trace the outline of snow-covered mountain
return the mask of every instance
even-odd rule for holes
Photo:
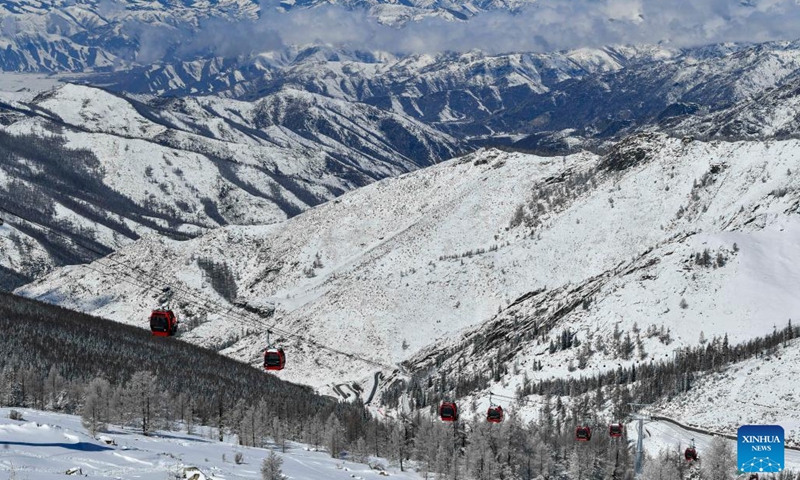
[[[106,253],[149,233],[189,239],[211,228],[229,224],[272,224],[355,188],[452,157],[458,151],[454,139],[404,115],[385,112],[365,104],[347,102],[287,88],[254,103],[210,97],[202,98],[136,100],[94,88],[69,84],[34,96],[30,93],[3,94],[1,138],[0,192],[16,213],[29,213],[29,219],[56,227],[60,232]],[[10,217],[6,228],[14,230],[3,247],[4,289],[32,278],[55,265],[85,261],[95,256]]]
[[[409,359],[405,372],[423,371],[434,359],[440,368],[457,365],[464,375],[486,368],[492,359],[507,358],[523,368],[536,358],[548,365],[541,375],[580,375],[586,371],[568,372],[569,360],[577,361],[574,349],[545,356],[549,340],[568,327],[585,343],[589,337],[605,339],[615,331],[670,331],[671,342],[665,345],[656,334],[643,338],[643,349],[653,358],[670,354],[677,346],[698,344],[701,329],[707,339],[727,333],[733,343],[771,332],[774,325],[783,325],[798,307],[793,272],[799,245],[797,162],[798,142],[698,142],[651,134],[631,137],[603,157],[588,153],[548,158],[489,150],[367,186],[271,227],[226,227],[189,241],[146,238],[93,265],[66,268],[21,289],[18,293],[141,326],[159,293],[108,281],[134,266],[151,279],[168,263],[176,272],[163,280],[184,292],[174,306],[183,317],[204,316],[205,324],[183,334],[185,338],[255,364],[266,337],[257,331],[269,325],[385,365]],[[280,376],[317,386],[336,381],[371,379],[376,366],[336,355],[286,335],[282,336],[292,363]],[[236,284],[235,300],[217,293],[198,262],[203,259],[226,264]],[[259,320],[243,311],[230,315],[204,310],[197,299],[210,299],[223,308],[233,301],[263,315]],[[611,350],[591,356],[585,368],[599,371],[619,362]],[[524,380],[519,370],[501,380],[511,391]],[[548,327],[535,335],[520,335],[536,325]],[[695,260],[707,250],[713,262]],[[686,327],[701,317],[703,324]]]
[[[775,88],[769,88],[764,92],[742,101],[728,108],[702,115],[678,116],[664,121],[659,127],[675,135],[692,136],[704,139],[763,139],[768,138],[777,139],[796,138],[800,132],[800,114],[798,114],[798,103],[800,103],[800,79],[795,78]]]
[[[187,28],[209,19],[232,20],[256,19],[259,13],[258,3],[245,0],[226,0],[206,2],[149,2],[137,0],[126,0],[122,2],[48,0],[44,1],[12,0],[0,3],[3,38],[0,53],[0,69],[7,71],[44,72],[76,72],[114,69],[124,65],[167,54],[173,39]]]
[[[364,102],[386,111],[407,115],[456,136],[490,144],[515,142],[516,147],[542,152],[559,153],[574,151],[581,145],[596,147],[636,131],[687,119],[684,131],[700,136],[706,116],[730,109],[738,109],[763,96],[791,93],[800,69],[800,44],[796,42],[774,42],[755,45],[724,44],[698,48],[676,49],[649,46],[584,49],[563,52],[490,55],[483,53],[396,56],[383,53],[348,52],[324,47],[293,48],[278,54],[263,55],[237,62],[219,58],[178,62],[91,77],[87,81],[105,84],[116,90],[175,95],[211,94],[242,99],[259,98],[288,87],[351,102]]]

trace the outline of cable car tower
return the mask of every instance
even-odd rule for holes
[[[643,447],[644,429],[644,423],[652,420],[651,416],[648,414],[632,412],[630,419],[637,422],[637,439],[635,463],[635,472],[636,478],[641,478],[644,451]],[[629,404],[634,410],[638,408],[649,407],[649,404],[638,404],[633,403]]]

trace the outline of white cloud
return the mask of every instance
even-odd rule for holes
[[[443,51],[466,51],[476,49],[492,53],[520,51],[546,51],[619,44],[652,44],[663,42],[676,47],[692,46],[733,41],[754,42],[795,39],[799,35],[800,7],[797,0],[541,0],[516,12],[500,11],[483,12],[465,22],[448,21],[435,17],[408,23],[401,28],[381,24],[366,12],[328,4],[312,9],[296,9],[283,14],[262,3],[262,19],[231,25],[216,21],[203,22],[199,31],[174,38],[181,38],[179,52],[213,51],[221,55],[237,55],[277,49],[284,45],[320,43],[357,50],[382,50],[397,53],[435,53]],[[148,43],[148,54],[140,57],[149,58],[165,53],[164,35],[153,35],[156,41]]]

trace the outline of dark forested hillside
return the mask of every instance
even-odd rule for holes
[[[265,446],[268,437],[279,446],[292,439],[324,447],[336,458],[346,451],[350,459],[366,463],[371,455],[388,457],[403,466],[405,461],[414,460],[421,475],[437,474],[441,478],[486,478],[531,480],[545,474],[550,478],[567,470],[567,464],[579,458],[578,465],[590,465],[597,478],[631,478],[631,457],[625,442],[611,442],[603,438],[584,448],[575,448],[564,412],[556,410],[558,428],[541,422],[554,422],[553,412],[547,411],[540,421],[524,425],[518,416],[498,425],[487,424],[480,416],[450,426],[422,414],[402,415],[404,421],[374,418],[359,403],[340,403],[315,394],[311,389],[279,380],[247,365],[172,338],[155,338],[147,331],[0,292],[0,326],[6,333],[0,339],[0,405],[26,407],[80,413],[87,429],[94,434],[113,424],[123,424],[147,434],[156,430],[183,429],[191,432],[196,424],[208,425],[222,439],[225,433],[235,433],[243,445]]]
[[[0,340],[0,404],[78,412],[87,396],[82,388],[96,379],[103,379],[111,389],[133,384],[144,378],[151,382],[158,399],[153,399],[153,421],[161,413],[178,422],[191,414],[190,420],[217,426],[220,421],[233,427],[244,406],[259,406],[260,414],[268,418],[277,418],[294,427],[286,433],[291,438],[299,435],[306,423],[321,417],[323,422],[333,411],[344,421],[348,418],[363,418],[364,412],[360,407],[338,403],[314,393],[312,389],[283,381],[248,365],[178,340],[152,337],[149,331],[0,292],[0,326],[6,333]],[[176,411],[177,407],[192,412]]]

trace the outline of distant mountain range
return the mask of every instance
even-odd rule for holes
[[[326,47],[289,48],[280,55],[260,55],[246,61],[216,58],[115,71],[83,79],[106,87],[67,85],[49,93],[21,92],[5,94],[0,101],[0,151],[9,158],[0,167],[7,176],[0,188],[3,198],[49,225],[59,224],[64,234],[91,244],[96,250],[109,251],[150,232],[184,239],[225,224],[267,224],[282,221],[318,204],[375,181],[425,167],[484,146],[496,146],[548,155],[560,155],[586,149],[604,154],[625,135],[653,131],[702,139],[782,139],[796,137],[800,123],[796,110],[800,78],[800,41],[754,45],[720,45],[684,51],[654,47],[620,47],[539,54],[488,55],[480,53],[398,56],[339,51]],[[2,260],[3,289],[18,286],[57,266],[92,259],[83,249],[30,230]],[[71,158],[80,165],[69,172],[84,189],[53,189],[53,180],[65,165],[52,158]],[[32,255],[37,260],[24,262],[18,256],[27,242],[44,243],[49,252]]]

